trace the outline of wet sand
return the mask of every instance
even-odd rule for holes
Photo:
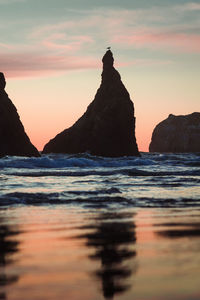
[[[200,210],[193,208],[154,208],[104,209],[83,209],[79,207],[53,206],[52,207],[40,206],[1,208],[0,213],[0,299],[17,300],[47,300],[67,299],[76,300],[83,299],[92,300],[109,299],[166,300],[170,299],[185,300],[200,300],[199,282],[200,274]]]

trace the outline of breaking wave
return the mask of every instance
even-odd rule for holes
[[[43,155],[38,158],[14,157],[5,157],[0,160],[0,206],[21,205],[76,205],[93,208],[104,207],[179,207],[200,206],[200,154],[173,154],[143,153],[141,157],[106,158],[93,156],[88,154],[78,155]]]

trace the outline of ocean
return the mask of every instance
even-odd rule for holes
[[[77,300],[81,299],[94,300],[108,299],[165,300],[171,299],[184,300],[200,300],[199,280],[200,274],[200,154],[173,154],[141,153],[141,157],[106,158],[92,156],[88,154],[78,155],[43,155],[39,158],[7,157],[0,159],[0,299],[17,300],[51,300],[64,299]]]

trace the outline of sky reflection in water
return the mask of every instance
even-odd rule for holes
[[[0,299],[19,300],[31,300],[48,299],[52,300],[69,298],[74,300],[83,299],[161,299],[187,299],[197,300],[200,296],[199,290],[200,238],[200,225],[199,221],[200,211],[192,209],[185,210],[179,209],[155,209],[103,210],[83,210],[79,208],[67,208],[63,206],[51,207],[18,207],[10,209],[1,209],[0,214]]]

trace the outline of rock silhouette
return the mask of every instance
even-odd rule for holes
[[[24,128],[21,122],[15,106],[9,98],[7,94],[4,89],[5,89],[6,83],[5,78],[3,73],[0,73],[0,157],[7,155],[24,156],[40,156],[40,155],[36,148],[33,146],[24,130]]]
[[[102,81],[100,86],[92,103],[88,106],[87,110],[79,120],[71,127],[58,134],[58,135],[47,143],[44,148],[43,153],[67,153],[71,154],[87,152],[94,155],[109,157],[130,156],[138,156],[139,154],[135,136],[135,125],[134,108],[128,92],[123,84],[119,73],[113,66],[114,61],[112,52],[109,49],[105,54],[102,60],[103,64]]]
[[[195,112],[188,115],[184,115],[176,116],[172,114],[169,115],[168,118],[158,124],[155,128],[152,135],[152,139],[149,148],[150,152],[189,152],[200,152],[200,112]]]

